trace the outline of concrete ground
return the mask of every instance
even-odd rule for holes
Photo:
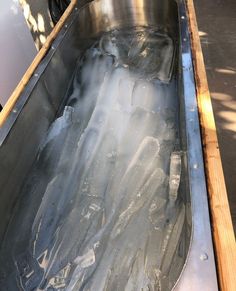
[[[225,177],[226,184],[233,222],[236,231],[236,0],[194,0],[201,41],[207,74],[208,81],[211,94],[213,107],[216,123],[220,149]]]
[[[18,0],[20,4],[22,7],[24,14],[33,37],[37,48],[40,49],[45,42],[47,37],[50,33],[52,29],[54,26],[51,19],[48,8],[48,0]]]

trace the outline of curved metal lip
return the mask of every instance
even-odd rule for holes
[[[191,203],[192,225],[190,243],[186,260],[180,275],[172,290],[179,291],[189,291],[210,290],[212,291],[219,290],[218,287],[213,247],[207,196],[206,180],[205,176],[200,128],[196,95],[196,87],[193,73],[194,69],[192,61],[191,42],[188,27],[188,19],[185,2],[184,0],[179,0],[178,4],[181,52],[183,91],[183,95],[185,106],[186,131],[187,143],[187,151],[188,169]]]
[[[185,103],[185,110],[187,143],[188,157],[187,155],[189,170],[188,168],[191,199],[192,219],[192,226],[190,243],[186,260],[180,275],[177,280],[172,290],[179,291],[191,291],[208,290],[212,291],[219,290],[218,288],[212,240],[208,206],[207,193],[201,142],[195,85],[193,70],[192,57],[190,43],[190,38],[188,28],[188,21],[185,4],[184,0],[179,0],[178,3],[180,36],[181,42],[182,67],[183,87],[184,89],[183,96]],[[35,86],[43,73],[60,43],[63,39],[67,31],[77,16],[78,9],[88,4],[77,5],[65,22],[63,29],[59,32],[57,37],[49,48],[47,54],[34,73],[20,97],[17,101],[13,109],[8,116],[6,121],[0,129],[0,146],[3,144],[22,109],[30,96],[31,91]]]
[[[129,11],[133,6],[133,2],[137,2],[140,6],[139,9],[144,9],[143,6],[147,5],[147,11],[155,11],[153,8],[148,6],[149,1],[145,0],[133,0],[129,1],[125,0],[118,0],[122,2],[126,2],[126,10],[125,12],[118,9],[120,7],[116,7],[115,12],[112,8],[108,0],[89,0],[80,8],[80,13],[85,14],[81,19],[87,20],[91,13],[93,17],[92,21],[86,26],[90,27],[90,24],[93,28],[88,35],[92,36],[92,37],[97,35],[102,32],[110,31],[114,29],[118,29],[122,23],[122,29],[134,26],[134,21],[138,23],[137,26],[135,22],[135,26],[146,27],[156,27],[163,32],[168,35],[173,34],[170,26],[166,21],[164,12],[160,13],[160,11],[157,19],[152,15],[151,20],[147,20],[147,15],[137,13],[137,19],[133,18],[133,14]],[[102,19],[99,15],[100,10],[105,7],[109,12],[104,14]],[[83,28],[87,24],[78,22]],[[168,3],[172,3],[165,0],[161,1]],[[154,1],[158,6],[158,0]],[[122,20],[120,17],[120,12],[122,15]],[[175,0],[173,0],[174,4]],[[154,21],[158,20],[158,22]],[[111,16],[107,15],[113,15]]]

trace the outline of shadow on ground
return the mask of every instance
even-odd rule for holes
[[[53,27],[53,24],[49,13],[48,6],[48,1],[46,0],[19,0],[19,1],[21,5],[27,22],[30,29],[35,42],[37,48],[40,49],[45,42],[47,37],[50,33]]]
[[[236,53],[236,0],[195,0],[195,5],[199,30],[206,68],[209,86],[211,94],[214,113],[216,123],[220,149],[225,177],[226,184],[234,227],[236,231]]]

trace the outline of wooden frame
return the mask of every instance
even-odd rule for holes
[[[62,16],[48,37],[45,43],[39,51],[38,53],[29,67],[19,83],[13,92],[5,105],[2,110],[0,114],[0,127],[1,127],[14,107],[20,95],[29,81],[35,70],[40,63],[50,47],[53,41],[56,37],[58,33],[64,25],[65,21],[71,13],[75,6],[77,2],[77,0],[71,0],[71,2]]]
[[[206,174],[209,199],[212,228],[214,245],[220,290],[227,291],[236,291],[236,246],[234,233],[230,211],[222,166],[216,130],[216,128],[206,74],[198,30],[193,0],[186,0],[187,9],[189,18],[189,26],[191,37],[191,41],[195,80],[196,84],[197,96],[203,146],[205,170]]]

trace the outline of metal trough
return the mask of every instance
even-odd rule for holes
[[[0,222],[0,290],[210,290],[217,290],[216,271],[212,244],[199,124],[189,35],[184,1],[164,0],[117,1],[113,0],[96,0],[76,6],[32,76],[0,129]]]

